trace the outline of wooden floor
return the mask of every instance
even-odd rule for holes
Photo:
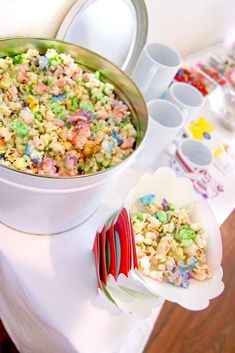
[[[191,312],[175,304],[166,302],[162,310],[146,347],[144,353],[235,353],[235,210],[222,226],[221,229],[223,245],[223,263],[225,290],[221,296],[211,301],[209,308],[200,312]]]
[[[223,263],[224,273],[225,291],[219,298],[212,300],[208,309],[200,312],[190,312],[177,305],[166,302],[155,326],[144,353],[235,353],[235,210],[221,228],[223,244]],[[12,343],[0,323],[0,353],[17,353]]]

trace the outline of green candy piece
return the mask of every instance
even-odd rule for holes
[[[17,118],[16,120],[14,120],[13,124],[13,128],[17,134],[23,137],[27,136],[28,134],[28,127],[26,123],[20,124]]]
[[[54,56],[56,57],[50,58],[49,59],[51,69],[54,69],[61,64],[61,60],[59,56]]]
[[[26,123],[23,123],[20,127],[19,131],[20,135],[25,136],[29,135],[28,134],[28,127]]]
[[[93,166],[93,160],[92,159],[88,159],[85,164],[84,169],[84,171],[88,172],[88,171],[92,170]]]
[[[57,115],[58,119],[59,119],[65,122],[66,120],[65,114],[64,113],[60,113]]]
[[[65,85],[64,88],[64,92],[67,93],[70,91],[70,87],[67,85]]]
[[[95,158],[97,163],[101,164],[103,160],[103,157],[99,156],[100,155],[96,155]]]
[[[99,121],[99,122],[91,127],[91,130],[95,133],[100,132],[98,131],[103,131],[106,125],[104,121]]]
[[[57,115],[61,113],[62,113],[62,111],[61,104],[58,102],[53,102],[50,106],[51,109],[53,113]]]
[[[168,206],[168,210],[170,211],[174,211],[175,210],[175,206],[171,203],[169,203]]]
[[[27,93],[32,94],[33,94],[33,90],[32,86],[28,86],[27,89],[28,87]]]
[[[79,98],[75,96],[71,98],[72,104],[71,108],[69,109],[72,111],[76,111],[78,109],[79,105]]]
[[[53,152],[53,148],[49,147],[48,146],[47,152],[49,153]]]
[[[31,71],[36,72],[37,70],[37,66],[33,63],[32,63],[29,68],[30,68]]]
[[[108,160],[103,159],[101,163],[104,168],[106,168],[110,166],[110,161]]]
[[[66,123],[66,127],[69,129],[74,125],[71,123]]]
[[[186,239],[186,240],[190,239],[194,239],[196,236],[196,235],[195,231],[192,230],[189,225],[184,225],[177,228],[175,233],[175,237],[177,240],[181,240]]]
[[[119,126],[122,127],[126,126],[127,125],[130,123],[130,117],[126,117],[122,122],[120,122]]]
[[[100,77],[101,73],[98,71],[96,71],[95,74],[96,79],[100,79]]]
[[[84,101],[86,100],[82,101],[81,101],[79,106],[80,108],[80,109],[84,110],[88,110],[93,111],[94,109],[94,107],[92,103],[88,101]]]
[[[138,213],[136,217],[138,220],[142,222],[144,219],[143,215],[140,213]]]
[[[79,163],[78,162],[77,167],[79,170],[84,170],[84,165],[85,167],[84,163]]]
[[[25,54],[18,54],[20,55],[15,55],[13,58],[13,63],[16,64],[14,65],[23,64],[25,58]]]
[[[166,223],[167,221],[167,215],[165,211],[160,210],[156,212],[156,215],[159,221],[163,223]]]
[[[42,117],[41,114],[37,113],[34,113],[34,118],[39,121],[42,121]]]
[[[28,141],[28,135],[24,136],[22,138],[22,144],[26,145]]]
[[[48,76],[46,76],[43,81],[44,84],[46,85],[50,85],[52,83],[53,79],[52,77]]]
[[[193,244],[194,243],[192,239],[183,239],[180,244],[182,246],[187,247]]]
[[[109,97],[105,96],[104,96],[99,100],[104,104],[108,104],[109,102]]]
[[[18,120],[19,119],[15,119],[13,122],[13,128],[14,130],[18,130],[20,128],[20,124]]]

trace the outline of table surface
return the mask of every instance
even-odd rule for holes
[[[114,209],[120,205],[131,187],[135,185],[141,173],[129,168],[119,178],[105,197],[102,205],[90,220],[74,230],[56,236],[36,236],[20,233],[0,224],[0,278],[1,282],[0,299],[0,314],[4,324],[20,352],[29,353],[92,353],[96,351],[104,353],[138,353],[142,352],[161,308],[156,309],[147,320],[138,320],[127,314],[112,316],[104,310],[99,308],[101,304],[97,292],[97,284],[92,250],[93,242],[96,230],[112,211],[110,207],[110,199]],[[224,176],[213,164],[208,171],[224,185],[224,192],[209,202],[220,226],[235,207],[235,171]],[[206,104],[200,115],[212,121],[224,141],[235,148],[235,133],[229,131],[222,127]]]

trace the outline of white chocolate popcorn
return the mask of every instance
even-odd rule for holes
[[[198,248],[198,246],[194,243],[193,243],[187,247],[185,247],[184,251],[186,254],[190,256],[194,256]]]
[[[143,243],[145,238],[144,237],[143,235],[139,234],[138,233],[135,237],[135,241],[137,245],[138,244]]]
[[[207,265],[203,264],[205,265],[199,266],[197,264],[193,270],[194,278],[199,281],[203,281],[209,278],[211,278],[211,274],[209,270]]]
[[[138,207],[135,206],[135,214],[132,209],[132,221],[137,247],[137,256],[140,267],[140,271],[151,278],[163,282],[167,282],[177,286],[187,288],[190,283],[191,278],[202,281],[212,276],[207,265],[208,236],[197,223],[191,223],[187,210],[183,209],[177,209],[171,204],[169,208],[166,199],[164,202],[164,208],[156,202],[148,203],[155,194],[150,194],[143,197],[143,204],[141,205],[138,214]]]
[[[149,245],[153,244],[152,243],[152,239],[150,238],[145,238],[144,240],[144,244]]]
[[[175,242],[172,236],[168,235],[167,235],[161,239],[158,245],[158,247],[156,251],[156,258],[160,259],[164,259],[168,252],[175,246]]]
[[[191,225],[191,229],[197,232],[200,228],[200,226],[196,223],[192,223]]]
[[[164,276],[164,272],[162,271],[150,271],[150,274],[149,272],[150,277],[161,282],[163,281]]]
[[[143,256],[140,261],[140,263],[141,267],[145,270],[149,270],[150,268],[150,261],[148,256]]]
[[[196,238],[195,242],[197,243],[199,247],[203,249],[207,247],[208,239],[208,235],[205,233],[201,234],[203,235],[198,235]]]

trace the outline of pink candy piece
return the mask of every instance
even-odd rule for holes
[[[57,174],[56,165],[56,161],[50,158],[46,157],[44,157],[42,167],[42,171],[43,171],[50,175],[55,175]]]
[[[66,83],[64,79],[59,79],[58,81],[57,79],[56,85],[59,87],[64,87]]]
[[[72,115],[67,117],[67,122],[72,123],[77,122],[79,118],[78,116],[74,116]]]
[[[64,121],[60,119],[56,118],[55,117],[54,121],[56,125],[60,127],[64,127],[65,125]]]
[[[74,80],[80,77],[81,75],[81,73],[80,72],[76,72],[78,73],[74,73],[72,76],[72,80],[73,78]]]
[[[20,71],[20,75],[18,76],[17,81],[20,83],[27,83],[29,80],[27,76],[26,76],[28,68],[29,68],[27,64],[23,64],[25,65],[19,65],[15,66],[15,69],[18,71]]]
[[[49,91],[48,90],[48,89],[46,85],[42,83],[39,83],[37,86],[36,91],[37,89],[37,92],[41,93]]]
[[[73,73],[73,69],[69,67],[64,67],[64,72],[66,76],[72,77]]]
[[[105,111],[104,113],[100,115],[100,118],[103,120],[107,120],[108,119],[108,115]]]
[[[81,132],[88,137],[89,137],[91,132],[90,130],[90,126],[85,122],[81,121],[80,123],[79,121],[79,126],[80,132]]]
[[[67,121],[71,123],[78,122],[79,120],[79,127],[82,128],[81,123],[82,125],[82,120],[83,122],[87,122],[88,119],[86,115],[85,117],[85,113],[84,115],[81,110],[78,110],[76,111],[71,115],[67,117]]]
[[[29,68],[28,64],[19,64],[21,65],[16,65],[15,68],[15,70],[20,71],[23,73],[27,73],[26,72]]]
[[[73,170],[76,166],[77,162],[77,158],[74,157],[70,155],[67,155],[66,158],[66,167],[71,170]]]
[[[63,74],[64,73],[64,69],[62,67],[58,67],[55,71],[54,74],[54,76],[58,77],[58,76]]]
[[[78,133],[77,136],[76,134],[72,141],[76,148],[78,148],[82,149],[87,141],[87,137]]]
[[[87,120],[87,118],[83,116],[79,115],[77,115],[73,114],[73,115],[67,117],[67,121],[71,123],[77,122],[78,120],[81,121],[86,122]]]
[[[26,83],[30,80],[25,76],[26,75],[22,73],[22,74],[19,75],[17,79],[18,82],[21,83]]]
[[[77,134],[74,137],[72,141],[76,148],[83,148],[87,140],[91,133],[90,126],[86,123],[82,121],[79,124],[79,130]]]
[[[129,138],[124,139],[124,141],[122,145],[121,144],[121,148],[125,149],[126,148],[132,148],[133,145],[135,141],[135,139],[131,137],[127,137]]]
[[[18,91],[16,87],[14,86],[13,86],[9,88],[9,92],[12,100],[15,101],[19,100],[18,93]]]

